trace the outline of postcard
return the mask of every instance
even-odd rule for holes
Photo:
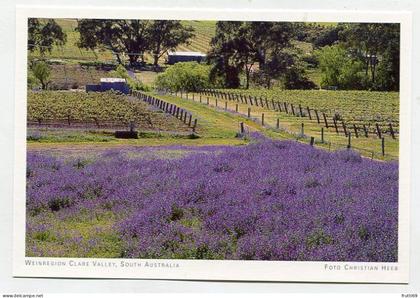
[[[410,97],[411,14],[405,12],[358,12],[340,11],[149,9],[136,7],[123,9],[20,6],[17,10],[17,27],[14,222],[14,277],[131,278],[198,280],[389,283],[409,283]]]

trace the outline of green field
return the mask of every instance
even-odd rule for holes
[[[75,29],[77,26],[77,19],[55,19],[58,24],[63,28],[63,30],[67,35],[67,41],[65,45],[61,47],[54,47],[51,53],[46,53],[46,57],[49,59],[60,59],[73,62],[82,61],[98,61],[111,63],[115,63],[116,61],[112,53],[108,50],[97,50],[93,51],[82,49],[77,46],[77,42],[79,39],[79,33]],[[210,47],[210,39],[214,36],[216,21],[182,21],[183,24],[194,28],[194,32],[195,36],[189,44],[180,45],[176,50],[183,51],[198,51],[206,53]],[[40,57],[38,52],[30,53],[30,57]],[[147,62],[152,63],[152,56],[146,55]],[[160,62],[162,63],[167,59],[163,57]]]

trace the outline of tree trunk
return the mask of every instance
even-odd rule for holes
[[[134,63],[138,60],[139,56],[137,55],[129,55],[129,60],[130,66],[134,65]]]
[[[156,71],[158,67],[159,55],[157,54],[152,55],[154,56],[154,64],[153,62],[154,66],[155,71]]]
[[[119,54],[116,53],[116,57],[119,64],[122,65],[122,62]]]
[[[376,60],[375,62],[376,57],[375,55],[375,58],[371,57],[371,68],[372,84],[376,83],[375,82],[376,76]]]
[[[249,89],[249,82],[250,74],[250,69],[248,70],[247,68],[246,70],[246,89]]]
[[[369,66],[369,60],[371,59],[367,58],[366,59],[366,63],[365,72],[366,78],[368,76]]]

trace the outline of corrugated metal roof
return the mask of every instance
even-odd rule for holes
[[[207,55],[201,52],[183,51],[176,51],[174,52],[168,52],[168,55],[171,56],[197,56],[206,57]]]
[[[125,82],[127,81],[123,78],[101,78],[100,81],[102,83],[112,83],[121,82]]]

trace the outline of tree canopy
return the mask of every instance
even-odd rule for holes
[[[139,58],[143,61],[145,52],[151,53],[154,58],[154,64],[157,66],[159,58],[163,56],[167,51],[175,49],[179,45],[188,42],[193,36],[193,28],[182,25],[180,21],[164,20],[116,20],[84,19],[78,21],[78,25],[76,29],[80,34],[79,47],[93,50],[99,48],[107,49],[113,52],[121,64],[121,54],[127,54],[130,64],[137,62]]]
[[[340,34],[340,39],[351,55],[357,58],[364,63],[365,78],[368,82],[368,88],[379,90],[399,90],[399,67],[400,27],[397,23],[392,24],[388,23],[356,23],[354,24],[346,24],[343,31]]]
[[[240,83],[239,74],[243,73],[245,77],[245,87],[249,89],[251,74],[270,89],[272,79],[282,78],[287,80],[287,73],[294,67],[296,56],[291,51],[294,47],[291,42],[296,33],[296,24],[283,22],[282,23],[268,22],[241,22],[223,21],[216,24],[216,34],[211,43],[212,48],[209,53],[209,61],[213,64],[212,75],[214,80],[218,77],[222,77],[223,84],[227,87],[238,87]],[[297,71],[294,70],[296,74],[304,75],[303,70]]]
[[[32,51],[38,50],[42,55],[47,52],[51,52],[54,45],[56,46],[60,46],[64,45],[67,40],[67,36],[60,26],[59,26],[55,20],[51,19],[46,19],[28,18],[28,50]]]

